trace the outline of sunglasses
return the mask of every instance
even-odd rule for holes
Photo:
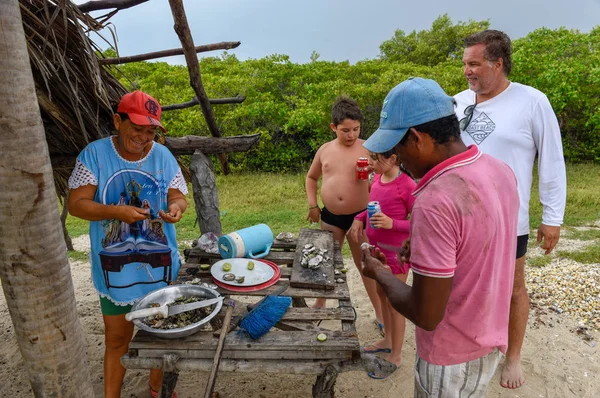
[[[472,119],[476,104],[473,104],[465,108],[464,113],[465,117],[460,120],[459,123],[460,129],[464,132],[469,125]]]

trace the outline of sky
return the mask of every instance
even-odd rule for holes
[[[241,41],[241,46],[228,52],[241,60],[262,58],[274,54],[287,54],[294,63],[308,63],[313,50],[320,54],[319,60],[354,62],[379,56],[379,44],[392,37],[397,28],[407,32],[430,29],[432,22],[441,15],[447,13],[453,22],[473,20],[490,20],[490,28],[504,31],[514,40],[540,27],[577,29],[587,33],[595,26],[600,25],[600,0],[461,0],[452,2],[447,0],[259,0],[183,0],[195,46],[224,41]],[[178,37],[173,28],[173,20],[168,0],[152,0],[132,8],[119,11],[110,21],[118,39],[117,44],[120,55],[125,56],[181,47]],[[159,59],[172,64],[186,64],[183,56]],[[213,51],[198,56],[220,56],[223,51]],[[103,49],[108,46],[93,36],[91,37]],[[107,40],[113,36],[106,28],[102,33]],[[92,12],[92,16],[100,16],[103,12]]]

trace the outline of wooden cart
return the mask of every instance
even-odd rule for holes
[[[356,313],[352,305],[345,274],[335,275],[341,279],[331,290],[289,287],[297,241],[285,242],[276,240],[266,259],[281,266],[280,280],[272,286],[256,292],[237,293],[221,288],[216,289],[222,294],[233,299],[237,302],[233,315],[239,314],[245,308],[251,296],[264,296],[288,286],[280,295],[293,297],[293,307],[288,310],[278,324],[267,334],[256,340],[232,330],[227,334],[222,352],[219,370],[223,372],[242,372],[312,374],[318,375],[313,391],[313,397],[332,397],[338,372],[357,370],[385,371],[388,364],[372,355],[361,354],[359,340],[355,328]],[[133,337],[128,353],[120,360],[126,368],[139,369],[162,368],[164,372],[162,392],[162,397],[170,397],[175,387],[179,370],[211,371],[218,340],[214,331],[202,331],[188,337],[173,340],[161,339],[141,330]],[[209,254],[195,248],[186,251],[186,262],[181,268],[175,284],[199,278],[208,284],[213,282],[209,271],[200,270],[199,264],[211,264],[221,259],[219,255]],[[319,297],[337,300],[337,308],[315,309],[306,306],[305,299]],[[334,253],[334,268],[343,269],[343,261],[340,249],[336,242]],[[323,342],[316,340],[319,333],[327,334],[327,340]],[[213,328],[217,330],[220,326],[218,321],[213,323]],[[224,308],[220,315],[221,321],[225,312]]]

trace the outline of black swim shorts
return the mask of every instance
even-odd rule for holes
[[[321,220],[325,223],[339,228],[345,231],[349,230],[353,222],[355,217],[364,210],[352,214],[342,215],[337,215],[332,213],[324,207],[323,207],[321,211]]]

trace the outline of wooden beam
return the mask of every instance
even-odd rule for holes
[[[166,137],[166,141],[165,146],[170,149],[174,156],[193,154],[196,150],[200,150],[204,154],[214,154],[236,152],[243,152],[247,151],[256,143],[260,140],[260,134],[252,134],[254,135],[223,137],[217,138],[211,137],[189,136],[178,138],[170,137]]]
[[[89,1],[85,3],[81,4],[77,6],[81,12],[86,13],[99,10],[115,8],[119,10],[126,9],[148,1],[150,0],[97,0],[95,1]]]
[[[130,56],[113,58],[105,58],[98,61],[100,65],[107,65],[122,64],[134,62],[138,62],[153,59],[179,55],[184,55],[184,49],[180,48],[175,49],[172,49]],[[215,43],[194,47],[194,53],[205,52],[219,50],[226,50],[236,48],[242,43],[237,41],[235,42],[223,42]]]
[[[202,83],[198,61],[193,40],[185,12],[182,0],[169,0],[170,5],[175,24],[174,29],[178,35],[183,48],[186,61],[190,77],[190,84],[194,91],[198,100],[210,132],[213,137],[221,137],[221,135],[209,100]],[[230,171],[227,161],[226,154],[222,153],[217,155],[224,174],[227,175]]]
[[[192,155],[196,150],[200,150],[203,154],[212,154],[236,152],[243,152],[247,151],[260,140],[260,134],[255,134],[251,135],[214,138],[210,137],[189,136],[177,138],[167,136],[165,146],[170,149],[175,156],[184,155]],[[53,169],[72,169],[75,164],[75,161],[78,154],[71,154],[56,156],[51,154],[51,160]]]
[[[176,104],[169,105],[161,107],[162,111],[166,111],[183,109],[191,107],[199,104],[196,96],[192,100],[184,103]],[[241,103],[245,100],[246,96],[236,96],[238,97],[225,98],[213,99],[209,99],[210,104],[213,105],[222,104]]]
[[[392,373],[394,366],[382,358],[378,358],[373,354],[362,354],[361,357],[344,360],[296,360],[292,361],[270,360],[252,360],[222,359],[220,369],[225,372],[299,374],[309,375],[321,374],[328,364],[334,366],[339,372],[358,371],[367,371]],[[120,360],[127,369],[153,369],[162,367],[162,359],[157,357],[141,357],[125,354]],[[182,358],[177,361],[176,368],[180,371],[209,371],[212,364],[212,359],[188,359]]]

